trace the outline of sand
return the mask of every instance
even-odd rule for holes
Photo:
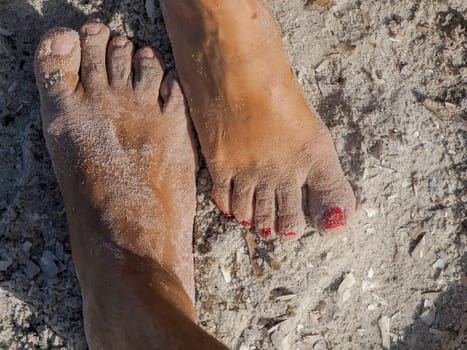
[[[198,180],[198,215],[195,228],[196,296],[201,325],[233,349],[467,349],[467,250],[465,133],[467,112],[466,83],[467,4],[462,0],[429,1],[269,0],[279,22],[293,66],[307,96],[332,131],[343,166],[358,195],[359,207],[354,223],[346,236],[323,237],[310,228],[299,242],[276,241],[261,245],[254,261],[262,270],[261,277],[253,273],[244,238],[245,230],[224,219],[209,200],[210,181],[206,168],[201,168]],[[174,66],[158,3],[146,7],[144,2],[103,0],[13,0],[0,3],[0,349],[85,349],[79,288],[72,263],[63,205],[41,132],[38,95],[34,84],[32,56],[41,34],[57,25],[77,28],[89,18],[99,18],[135,40],[136,45],[150,44],[160,49],[169,68]]]

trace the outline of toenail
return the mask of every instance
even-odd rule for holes
[[[293,237],[297,235],[297,233],[292,231],[285,233],[284,236],[289,237]]]
[[[59,37],[61,38],[56,38],[51,42],[50,47],[52,54],[59,55],[66,55],[70,53],[75,43],[74,41],[64,37]]]
[[[228,219],[231,219],[235,216],[231,213],[224,213],[224,217]]]
[[[84,28],[84,33],[88,35],[95,35],[99,33],[101,29],[102,26],[101,23],[97,22],[91,22],[93,23],[86,24]]]
[[[272,228],[266,228],[262,230],[261,235],[264,237],[270,236],[272,232],[271,229]]]
[[[112,44],[114,47],[121,48],[125,47],[128,42],[128,40],[126,38],[122,37],[116,37],[112,42]]]
[[[345,216],[344,211],[340,208],[329,208],[323,215],[323,227],[327,230],[339,227],[345,225]]]
[[[245,227],[250,227],[252,226],[252,222],[250,221],[245,220],[245,221],[242,222],[242,225]]]
[[[154,51],[150,48],[142,48],[140,52],[141,57],[146,58],[154,58],[155,56]]]

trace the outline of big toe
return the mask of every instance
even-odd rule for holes
[[[345,231],[354,215],[356,204],[356,200],[352,189],[342,170],[332,142],[323,149],[327,149],[324,155],[319,158],[312,171],[307,178],[309,214],[320,231],[333,234],[339,234]]]
[[[50,99],[63,98],[72,93],[76,88],[79,81],[80,57],[81,53],[78,33],[68,28],[56,28],[46,33],[42,38],[35,54],[35,70],[36,80],[43,102],[46,103]]]

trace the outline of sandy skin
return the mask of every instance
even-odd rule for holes
[[[196,348],[224,349],[226,348],[195,324],[192,242],[192,227],[195,210],[195,176],[196,160],[191,129],[180,87],[171,74],[165,74],[155,50],[143,47],[133,56],[132,43],[123,37],[114,37],[109,42],[109,29],[101,23],[91,22],[81,28],[80,33],[64,28],[53,30],[44,36],[36,53],[35,66],[37,82],[40,92],[43,129],[65,202],[75,264],[82,292],[86,335],[91,349],[177,349]]]
[[[190,109],[191,114],[213,182],[212,197],[219,208],[229,217],[235,216],[245,226],[255,226],[258,233],[267,236],[274,232],[289,238],[300,238],[305,225],[304,215],[309,214],[321,231],[331,233],[343,233],[354,214],[355,200],[353,192],[341,169],[330,134],[313,109],[308,105],[291,67],[277,25],[264,1],[260,0],[190,0],[186,1],[161,1],[167,27],[175,55],[177,67]],[[307,187],[308,212],[302,211],[302,189]],[[179,26],[181,20],[189,25]]]

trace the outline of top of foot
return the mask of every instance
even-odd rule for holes
[[[147,47],[140,49],[133,55],[133,44],[124,37],[116,36],[110,39],[109,29],[101,23],[91,22],[82,27],[79,33],[67,28],[55,29],[44,35],[36,53],[35,62],[36,78],[40,93],[43,130],[65,200],[75,261],[81,283],[91,277],[93,268],[85,269],[87,261],[93,261],[92,251],[107,248],[117,258],[130,254],[150,259],[181,281],[191,299],[194,297],[192,242],[192,226],[195,209],[195,174],[196,162],[190,123],[187,117],[184,100],[180,86],[171,74],[165,74],[157,53],[154,49]],[[102,226],[107,233],[105,237],[97,236],[98,228]]]
[[[306,101],[288,60],[278,28],[265,2],[259,1],[214,3],[163,1],[166,23],[172,41],[177,67],[190,109],[191,114],[213,182],[212,198],[226,217],[235,217],[246,227],[254,226],[259,235],[268,236],[275,232],[287,238],[298,238],[304,232],[305,214],[302,208],[302,188],[307,187],[308,213],[320,231],[330,233],[341,233],[347,228],[355,209],[355,196],[343,173],[329,132]],[[187,24],[181,27],[176,19],[190,12]],[[206,30],[193,31],[197,26]]]

